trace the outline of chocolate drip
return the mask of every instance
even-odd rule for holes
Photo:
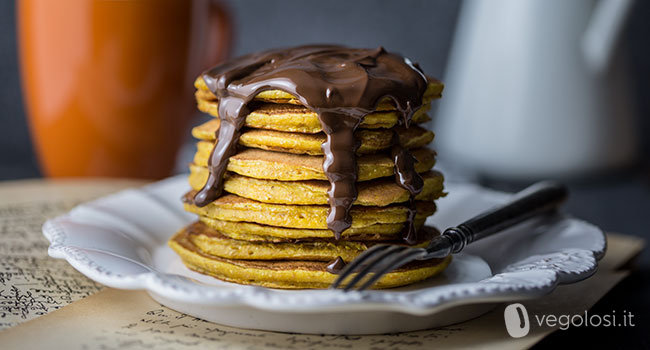
[[[402,235],[402,238],[409,244],[415,244],[418,239],[414,223],[414,219],[416,214],[415,198],[423,189],[424,184],[423,180],[414,168],[417,161],[410,152],[400,145],[398,133],[394,131],[392,140],[391,155],[394,161],[396,182],[403,188],[409,191],[410,195],[409,200],[409,208],[407,214],[407,223]]]
[[[358,194],[356,187],[357,175],[356,153],[361,143],[354,136],[354,132],[361,122],[362,116],[356,116],[326,111],[322,111],[318,115],[322,125],[327,126],[327,129],[323,128],[328,140],[321,145],[324,155],[323,169],[330,183],[328,194],[330,209],[327,218],[328,228],[333,231],[336,240],[340,239],[342,232],[350,227],[352,223],[349,211]],[[347,161],[338,161],[345,158]]]
[[[337,258],[330,262],[328,264],[326,268],[327,271],[333,274],[338,274],[344,268],[346,264],[340,256],[337,257]]]
[[[402,234],[402,238],[407,244],[412,245],[416,244],[418,241],[418,233],[416,229],[415,230],[415,225],[414,220],[417,213],[415,203],[414,196],[409,197],[409,204],[407,212],[407,218],[406,227],[404,227]]]
[[[330,45],[315,45],[268,51],[244,56],[209,70],[202,76],[208,87],[218,98],[221,123],[217,143],[209,159],[210,175],[204,187],[197,194],[194,199],[196,205],[205,206],[221,195],[222,183],[229,157],[235,154],[241,128],[249,111],[246,105],[260,92],[273,89],[282,90],[296,96],[304,106],[316,112],[327,140],[322,146],[324,156],[323,169],[331,185],[328,192],[330,209],[327,219],[328,228],[334,232],[335,238],[339,239],[342,232],[351,226],[349,211],[357,196],[356,182],[357,178],[356,151],[360,145],[353,135],[364,116],[374,111],[380,100],[387,97],[394,101],[397,109],[402,115],[401,124],[408,127],[413,114],[421,105],[427,81],[421,70],[407,59],[395,54],[386,52],[381,46],[375,50],[353,49]],[[405,157],[401,151],[396,158],[396,174],[406,179],[410,176],[408,168],[397,165]],[[405,186],[410,186],[408,179]]]

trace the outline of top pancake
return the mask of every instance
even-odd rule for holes
[[[256,95],[254,100],[275,103],[301,105],[301,103],[297,97],[284,91],[278,90],[265,90]],[[433,99],[440,98],[445,85],[435,78],[427,77],[428,85],[423,97],[425,104],[433,100]],[[217,100],[217,97],[210,91],[201,75],[195,79],[194,85],[197,90],[196,98],[203,100]],[[378,111],[395,109],[394,104],[389,98],[381,100],[377,107]]]
[[[290,132],[317,133],[322,131],[320,122],[317,113],[306,107],[302,106],[300,102],[295,96],[280,90],[268,90],[260,93],[254,98],[254,103],[250,107],[251,111],[245,120],[245,126],[253,128],[274,130]],[[390,128],[400,123],[401,115],[396,109],[393,101],[387,97],[379,102],[375,111],[365,116],[358,128],[364,129]],[[432,78],[428,78],[428,85],[423,97],[422,105],[412,116],[413,123],[421,123],[431,120],[426,113],[431,107],[431,101],[440,97],[444,86],[441,82]],[[195,81],[197,105],[199,110],[218,118],[218,99],[208,88],[202,77],[198,77]]]

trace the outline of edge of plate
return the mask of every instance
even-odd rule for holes
[[[143,289],[171,299],[189,303],[217,305],[242,305],[264,310],[290,312],[322,312],[377,310],[395,311],[415,315],[428,315],[444,309],[462,304],[504,302],[538,297],[550,293],[560,284],[573,283],[587,278],[597,271],[598,261],[604,254],[606,247],[605,235],[600,228],[578,219],[568,217],[594,227],[603,235],[596,250],[570,249],[529,257],[526,262],[509,265],[504,272],[478,282],[451,285],[411,291],[385,293],[381,291],[345,292],[338,290],[311,290],[295,293],[254,286],[239,286],[235,288],[221,288],[199,285],[183,276],[162,273],[151,269],[147,272],[126,275],[115,273],[92,258],[87,250],[66,244],[67,236],[63,221],[70,218],[69,213],[47,221],[43,226],[43,234],[51,242],[48,252],[51,257],[64,259],[84,275],[110,287],[124,289]],[[154,190],[158,182],[144,187],[149,191]],[[119,192],[99,199],[100,200],[119,194]],[[178,178],[172,178],[164,181],[172,181]]]

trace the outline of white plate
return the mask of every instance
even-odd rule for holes
[[[127,190],[80,205],[67,214],[48,221],[43,227],[44,234],[50,241],[49,253],[52,257],[65,259],[79,271],[95,281],[114,288],[146,290],[154,299],[169,307],[206,320],[237,327],[289,332],[333,334],[368,334],[418,330],[455,323],[480,315],[497,303],[533,298],[549,293],[559,284],[578,282],[594,273],[606,247],[605,236],[600,229],[590,224],[563,214],[539,218],[469,246],[464,253],[456,256],[443,274],[421,283],[398,289],[347,293],[337,290],[307,290],[289,291],[227,283],[189,271],[166,243],[167,239],[180,228],[194,220],[195,216],[183,211],[180,198],[188,188],[185,175],[171,178],[137,189]],[[447,184],[449,195],[438,202],[439,211],[426,223],[442,228],[455,225],[484,210],[507,200],[510,195],[471,185]]]

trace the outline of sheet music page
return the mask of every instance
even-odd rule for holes
[[[79,273],[65,261],[48,257],[47,250],[49,243],[40,230],[45,220],[67,212],[78,203],[142,183],[128,180],[70,180],[60,181],[28,180],[7,182],[0,184],[0,330],[48,313],[99,291],[102,286],[88,279]]]
[[[525,337],[516,339],[509,337],[504,326],[503,313],[504,305],[500,305],[484,316],[467,322],[438,329],[396,334],[359,336],[294,334],[240,329],[211,323],[172,310],[157,303],[143,291],[127,291],[108,288],[98,293],[34,321],[23,324],[0,333],[0,344],[9,348],[52,348],[51,343],[62,349],[158,349],[228,349],[233,350],[272,349],[357,350],[367,349],[378,350],[405,350],[447,348],[463,349],[478,346],[487,349],[517,349],[528,348],[553,331],[553,329],[536,327]],[[580,313],[591,306],[624,277],[627,273],[599,271],[597,275],[579,284],[559,287],[552,295],[536,300],[523,302],[530,312]]]

